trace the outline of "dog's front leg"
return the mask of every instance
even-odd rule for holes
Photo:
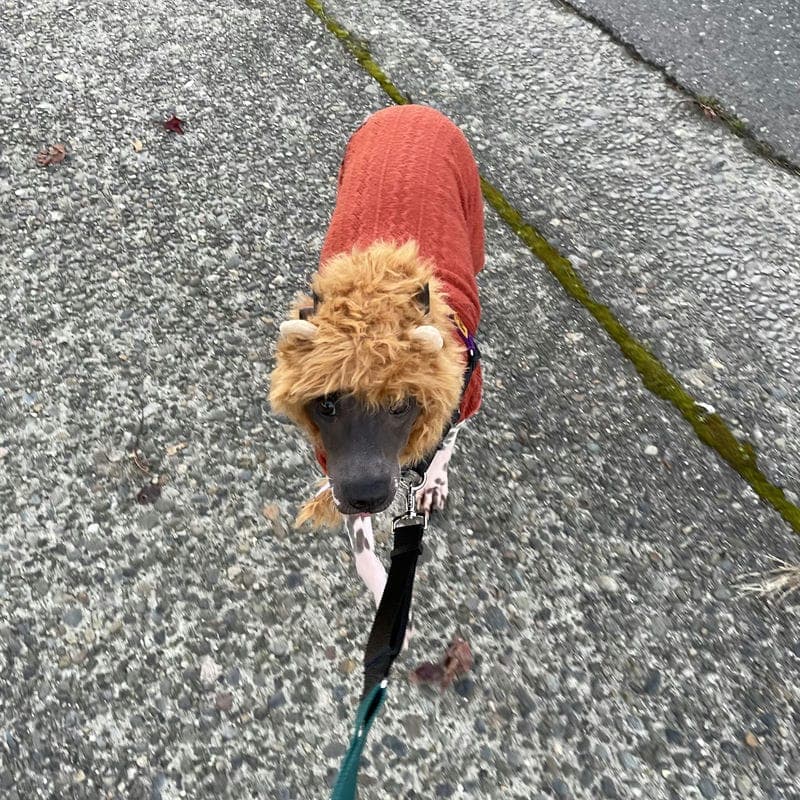
[[[462,422],[451,427],[436,452],[427,470],[425,485],[417,494],[417,509],[424,512],[439,511],[443,510],[448,496],[448,465],[454,451],[457,435],[465,423]]]
[[[375,546],[370,515],[345,515],[345,526],[354,555],[357,572],[373,596],[376,608],[379,606],[387,581],[387,574],[382,563],[375,554]],[[413,633],[412,618],[410,614],[403,645],[404,650],[408,647]]]
[[[357,572],[373,596],[376,608],[379,604],[387,581],[387,574],[383,565],[376,555],[374,538],[372,529],[371,516],[367,515],[345,515],[345,522],[346,529],[355,560],[355,564]]]

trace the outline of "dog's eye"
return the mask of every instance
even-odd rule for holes
[[[412,400],[408,398],[392,405],[389,410],[392,415],[399,416],[406,414],[412,409]]]
[[[335,416],[337,409],[335,399],[325,397],[320,399],[317,403],[317,409],[322,416],[329,417]]]

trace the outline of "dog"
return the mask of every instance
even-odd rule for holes
[[[458,127],[439,111],[418,104],[386,108],[370,116],[349,139],[339,173],[337,199],[320,257],[320,268],[311,281],[311,295],[299,297],[280,329],[269,395],[273,410],[288,417],[307,434],[325,478],[316,495],[302,507],[295,524],[310,522],[314,528],[344,525],[354,553],[356,570],[379,605],[387,574],[375,551],[371,517],[392,504],[405,466],[424,474],[426,481],[415,497],[418,512],[441,511],[448,497],[448,467],[459,430],[481,405],[482,377],[475,337],[481,315],[476,277],[484,265],[484,216],[479,174],[471,148]]]

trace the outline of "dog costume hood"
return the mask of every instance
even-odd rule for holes
[[[271,381],[270,400],[274,411],[285,414],[308,433],[323,469],[326,463],[319,432],[304,408],[310,399],[336,392],[352,393],[373,408],[414,396],[421,410],[400,460],[403,465],[413,464],[435,448],[457,409],[459,422],[477,412],[481,397],[481,371],[477,365],[462,396],[466,358],[465,343],[476,331],[481,314],[475,277],[484,263],[483,205],[477,168],[470,147],[460,130],[442,114],[424,106],[407,105],[387,108],[369,117],[350,139],[339,174],[337,201],[320,257],[320,268],[312,280],[313,298],[299,297],[292,310],[290,321],[283,323]],[[334,524],[339,518],[329,490],[305,504],[297,523],[310,519],[316,524]]]

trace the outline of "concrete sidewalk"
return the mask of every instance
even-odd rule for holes
[[[315,264],[334,198],[338,164],[348,135],[387,98],[304,4],[159,2],[142,7],[108,1],[3,8],[0,34],[10,53],[0,77],[0,636],[1,789],[8,798],[325,798],[347,740],[359,688],[358,666],[372,612],[341,537],[288,532],[293,513],[317,474],[297,433],[270,415],[265,397],[277,322]],[[417,638],[397,667],[389,701],[373,731],[363,771],[361,798],[794,797],[799,770],[796,608],[737,596],[737,576],[796,554],[795,533],[692,430],[674,408],[649,393],[617,347],[494,213],[487,213],[487,268],[482,276],[486,394],[483,412],[460,441],[450,509],[432,524],[417,589]],[[573,262],[591,289],[693,392],[754,443],[769,480],[798,491],[797,302],[800,193],[795,179],[762,162],[577,17],[538,0],[522,15],[510,4],[450,6],[337,2],[330,7],[416,101],[434,104],[462,125],[486,174]],[[421,660],[436,658],[457,631],[477,654],[474,672],[442,696],[407,685],[403,674]],[[70,158],[48,169],[34,165],[38,149],[66,142]],[[173,113],[186,120],[185,136],[168,135],[156,122]]]

